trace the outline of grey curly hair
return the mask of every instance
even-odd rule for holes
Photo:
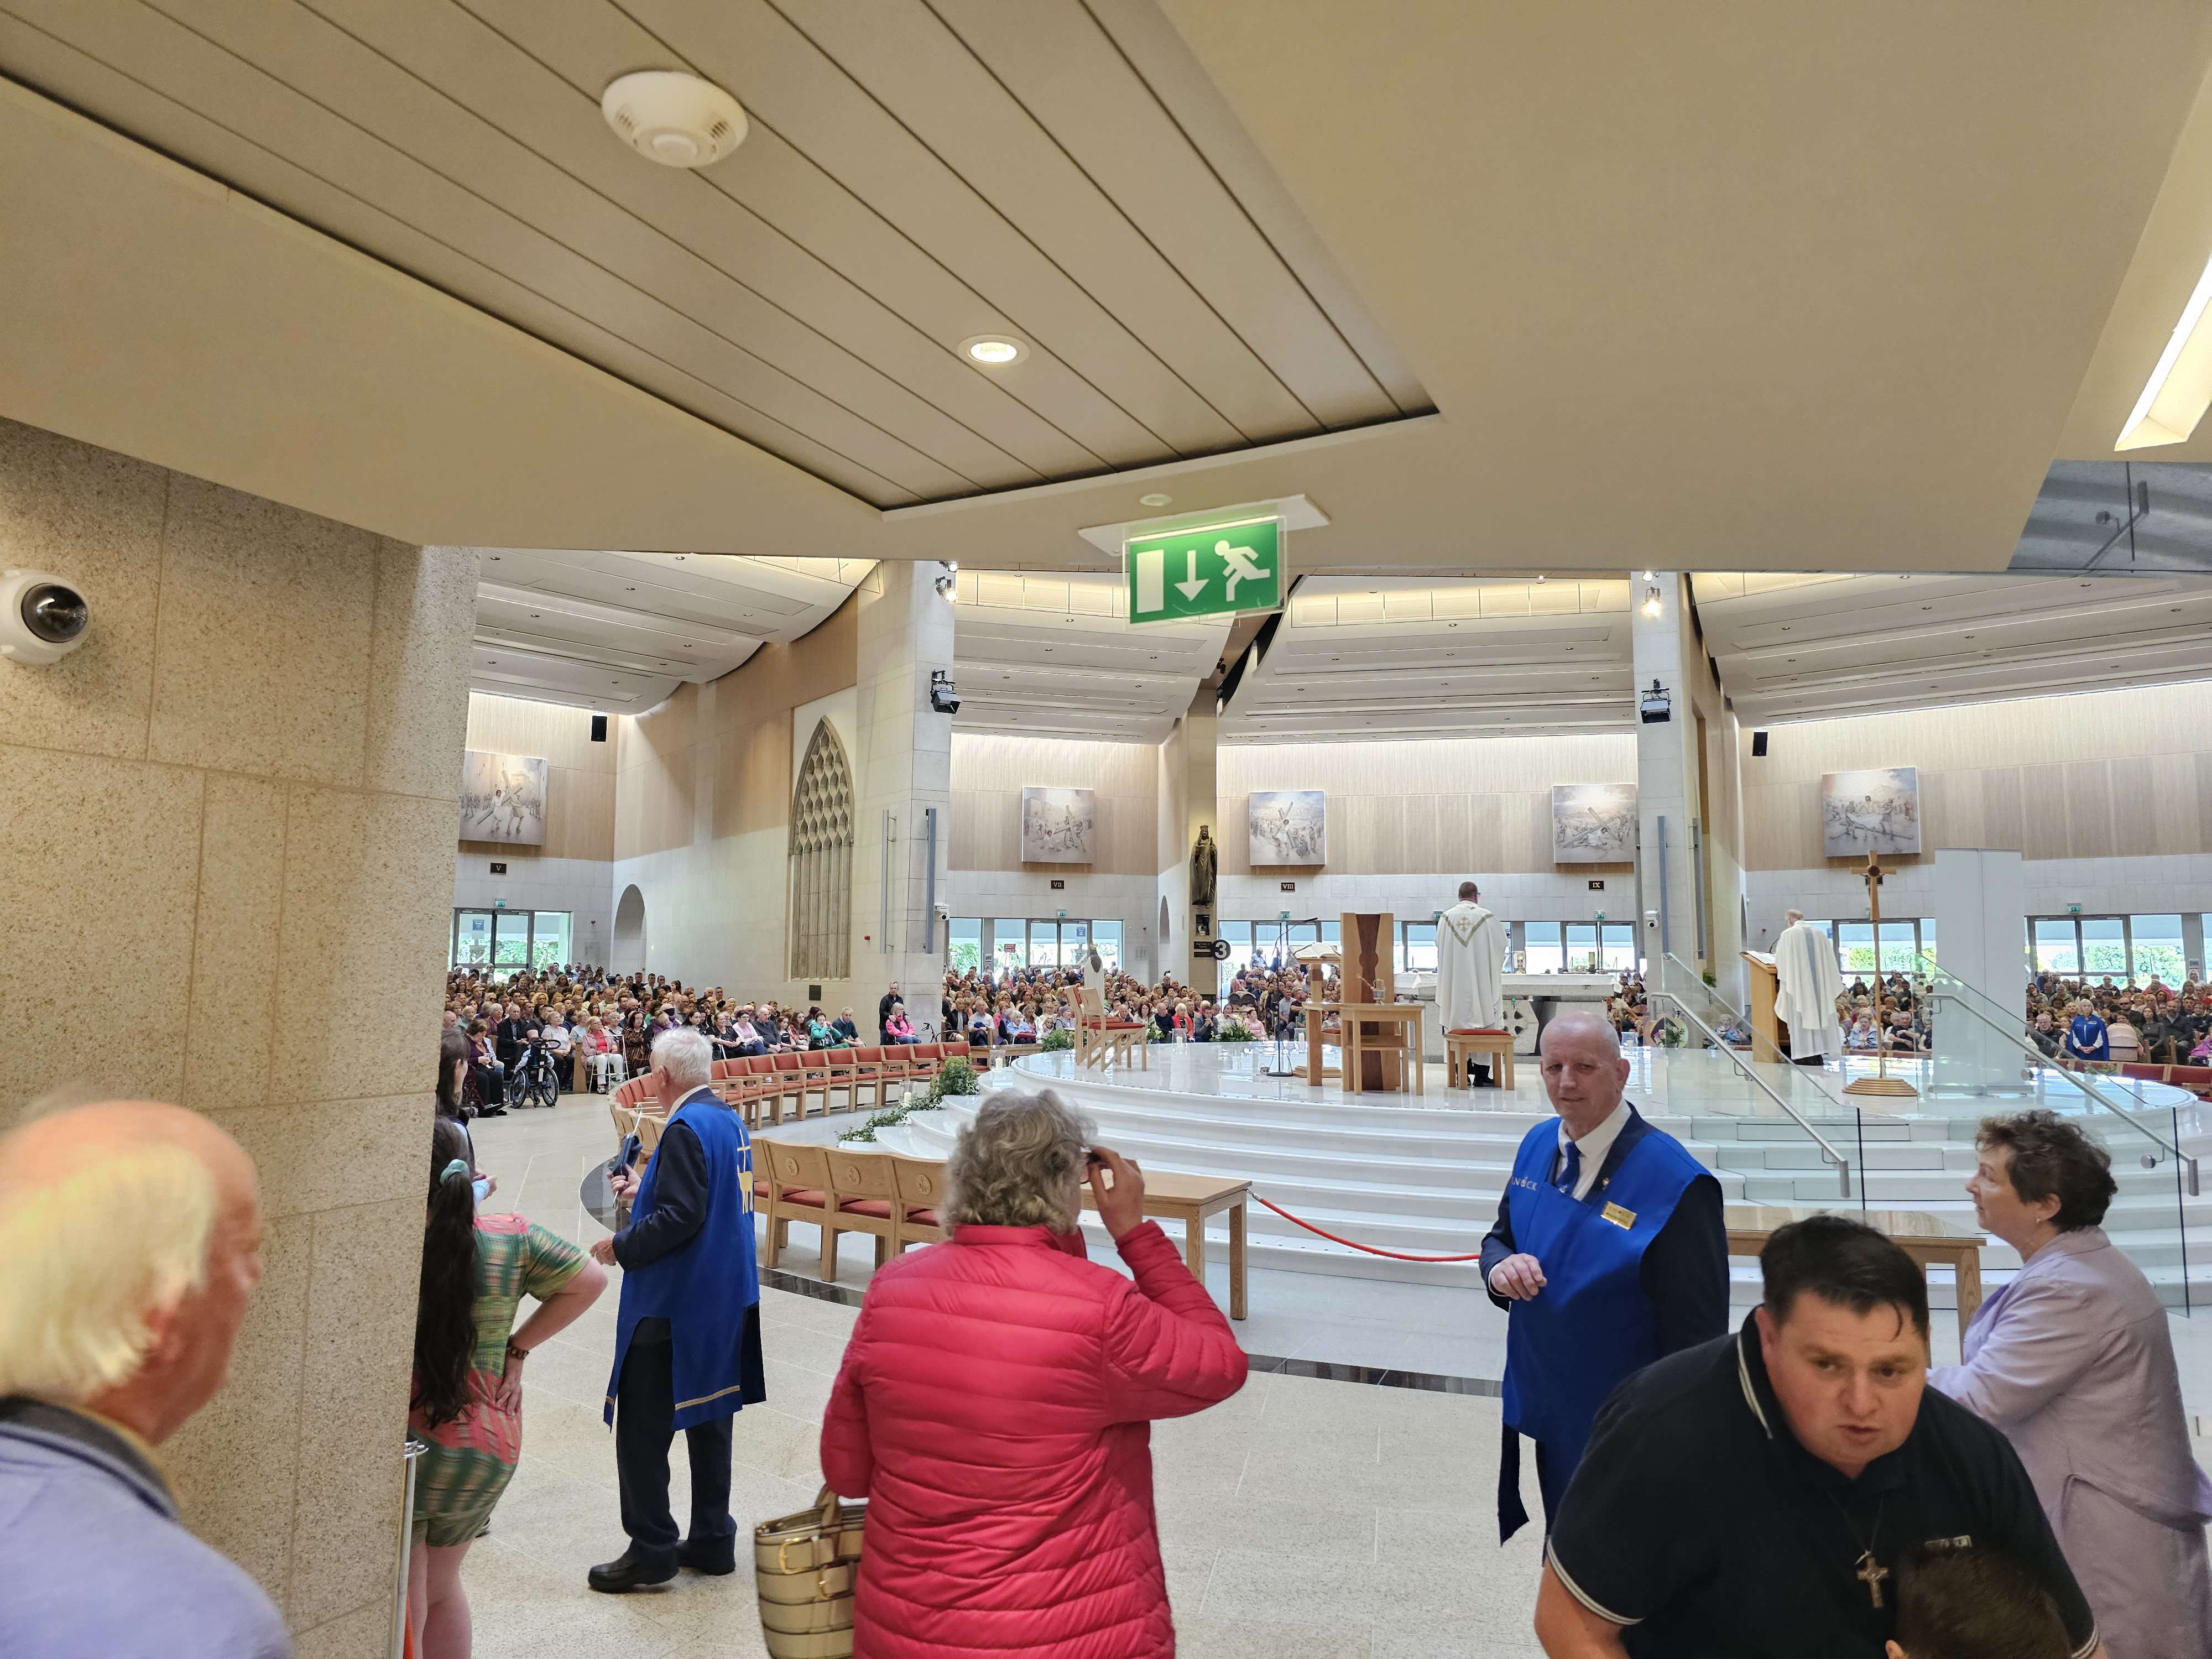
[[[948,1234],[957,1225],[1045,1226],[1063,1233],[1076,1230],[1081,1209],[1079,1183],[1097,1132],[1095,1123],[1048,1090],[1032,1094],[1004,1093],[988,1098],[962,1132],[946,1164],[943,1224]]]

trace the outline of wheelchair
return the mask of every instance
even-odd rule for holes
[[[534,1106],[550,1108],[558,1104],[561,1090],[553,1055],[539,1043],[526,1043],[507,1077],[507,1103],[512,1109]]]

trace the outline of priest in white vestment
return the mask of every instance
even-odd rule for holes
[[[1785,913],[1786,927],[1776,940],[1773,953],[1778,977],[1776,1013],[1789,1027],[1792,1060],[1801,1064],[1820,1064],[1828,1055],[1841,1059],[1845,1051],[1836,1003],[1844,988],[1833,945],[1827,934],[1805,923],[1801,911],[1793,908]]]
[[[1468,880],[1459,886],[1458,902],[1440,915],[1437,934],[1437,1006],[1441,1030],[1447,1033],[1464,1028],[1504,1030],[1503,963],[1507,943],[1504,924],[1478,903],[1478,884]],[[1478,1060],[1474,1066],[1478,1087],[1492,1086],[1490,1067]]]

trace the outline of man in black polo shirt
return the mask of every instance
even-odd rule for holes
[[[1893,1565],[1906,1549],[1995,1545],[2015,1559],[2054,1599],[2077,1659],[2101,1652],[2090,1612],[2052,1536],[2027,1474],[2002,1435],[1943,1395],[1926,1389],[1928,1316],[1923,1273],[1892,1241],[1848,1218],[1820,1215],[1778,1230],[1761,1255],[1765,1302],[1737,1333],[1664,1358],[1624,1382],[1607,1401],[1553,1527],[1536,1613],[1536,1633],[1551,1659],[1881,1659],[1894,1621]]]

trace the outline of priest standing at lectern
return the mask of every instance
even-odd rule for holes
[[[1827,1056],[1843,1058],[1844,1048],[1836,1005],[1844,990],[1833,945],[1826,934],[1805,923],[1802,912],[1793,908],[1785,913],[1785,927],[1777,939],[1773,952],[1778,979],[1775,1013],[1789,1028],[1792,1060],[1800,1065],[1820,1065]]]
[[[1506,947],[1505,926],[1480,903],[1478,885],[1471,880],[1460,884],[1457,903],[1440,915],[1437,928],[1437,1006],[1441,1031],[1504,1030],[1503,961]],[[1474,1066],[1477,1087],[1493,1086],[1489,1066],[1477,1061]]]

